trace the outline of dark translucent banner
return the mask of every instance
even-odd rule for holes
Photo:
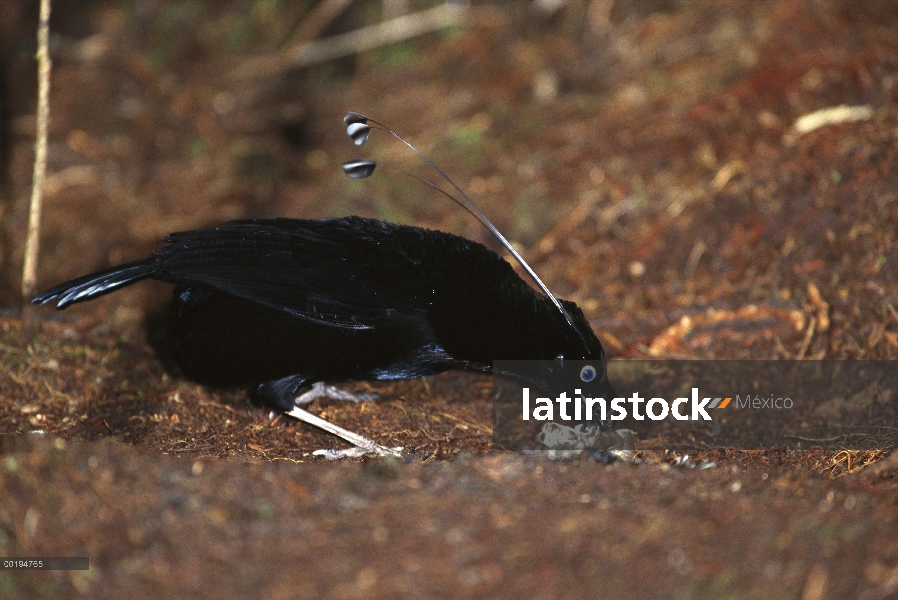
[[[634,444],[636,449],[680,450],[699,449],[886,449],[898,446],[898,361],[619,361],[609,361],[605,378],[600,364],[582,361],[497,361],[494,365],[495,421],[494,442],[498,448],[519,450],[554,449],[617,449]]]

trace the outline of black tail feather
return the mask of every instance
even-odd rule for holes
[[[56,301],[58,309],[62,309],[71,304],[92,299],[153,275],[156,271],[156,260],[146,259],[121,265],[102,271],[74,279],[56,286],[46,291],[31,300],[33,304],[44,304]]]

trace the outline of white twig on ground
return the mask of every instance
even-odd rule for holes
[[[795,121],[793,128],[798,135],[802,135],[824,126],[828,125],[867,120],[871,119],[875,113],[870,105],[849,106],[843,105],[821,109],[800,117]]]
[[[298,68],[362,52],[412,38],[425,33],[439,30],[457,23],[465,9],[463,5],[447,2],[433,8],[402,16],[340,35],[295,46],[274,55],[267,55],[250,59],[237,68],[235,75],[239,77],[269,77],[293,68]]]
[[[293,37],[294,41],[294,45],[299,44],[306,43],[314,39],[338,16],[346,9],[352,0],[324,0],[313,8],[309,15],[297,29]]]
[[[388,456],[401,457],[402,447],[391,448],[383,446],[371,439],[338,426],[301,408],[295,406],[291,411],[284,413],[290,416],[309,424],[320,428],[353,444],[355,448],[344,450],[320,450],[312,453],[332,459],[361,456],[367,454],[373,454],[381,456]]]

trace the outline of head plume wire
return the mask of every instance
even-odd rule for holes
[[[587,339],[576,324],[570,314],[542,281],[525,260],[471,199],[467,196],[463,190],[430,159],[410,143],[394,131],[383,124],[358,112],[348,112],[343,121],[347,126],[347,133],[356,145],[360,146],[366,142],[373,124],[378,128],[390,134],[414,152],[445,180],[460,195],[464,202],[427,180],[411,173],[406,173],[447,197],[480,221],[483,226],[495,236],[527,273],[536,284],[549,298],[587,347]],[[376,162],[365,159],[346,162],[343,166],[345,173],[352,178],[365,178],[372,174],[376,166]]]
[[[359,179],[369,177],[374,171],[377,166],[376,162],[366,159],[356,159],[356,160],[344,162],[342,166],[348,177],[355,179]],[[428,186],[446,197],[475,218],[479,219],[478,215],[466,205],[450,194],[432,182],[415,174],[402,169],[392,168],[405,175],[415,179]]]

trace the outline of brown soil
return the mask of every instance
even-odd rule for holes
[[[357,183],[343,178],[338,163],[361,155],[344,135],[340,118],[347,109],[365,112],[405,134],[452,176],[514,241],[553,290],[581,305],[613,358],[775,358],[898,359],[898,8],[888,0],[674,2],[662,0],[572,2],[552,16],[536,13],[529,2],[475,5],[465,26],[345,59],[263,77],[234,74],[251,58],[271,55],[292,36],[310,2],[65,2],[55,7],[51,142],[40,281],[45,286],[150,252],[167,232],[253,216],[321,217],[354,214],[423,225],[492,243],[468,216],[394,171]],[[525,456],[491,450],[490,378],[458,373],[392,384],[353,383],[346,389],[378,392],[381,400],[358,405],[316,400],[313,412],[409,453],[407,460],[321,461],[310,452],[342,443],[326,434],[252,406],[243,391],[205,389],[181,378],[168,364],[160,337],[168,288],[147,282],[61,313],[41,309],[26,327],[16,309],[0,316],[0,494],[0,556],[90,556],[91,571],[0,571],[0,598],[283,597],[889,598],[898,596],[898,464],[894,441],[864,452],[707,451],[687,459],[673,452],[641,451],[635,464]],[[9,175],[0,209],[0,303],[16,306],[33,148],[33,24],[27,3],[5,2],[0,32],[10,111]],[[871,106],[872,117],[799,134],[792,125],[802,115],[841,104]],[[333,22],[324,37],[377,21],[379,3],[353,3],[364,6]],[[383,136],[364,148],[369,155],[416,171],[420,166]]]

